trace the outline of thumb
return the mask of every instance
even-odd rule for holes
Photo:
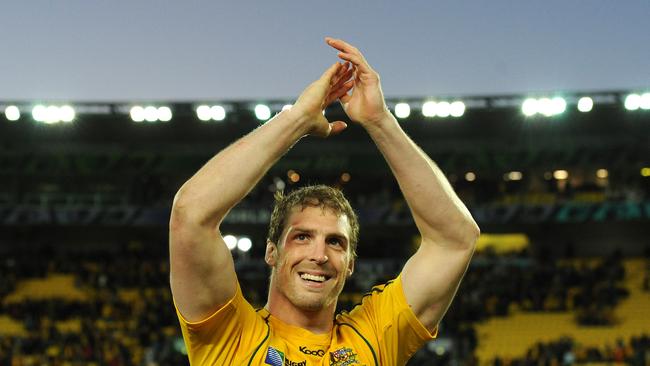
[[[345,122],[341,121],[336,121],[331,123],[330,124],[330,136],[339,134],[340,133],[347,128],[347,124]]]
[[[336,62],[326,70],[322,75],[320,79],[327,82],[329,84],[333,78],[337,73],[341,64],[338,62]]]

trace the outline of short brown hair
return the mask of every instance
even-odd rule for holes
[[[269,227],[268,240],[277,245],[292,209],[299,206],[303,209],[308,206],[326,208],[332,210],[338,215],[346,215],[348,219],[350,227],[350,246],[353,257],[356,257],[356,249],[358,241],[359,231],[359,227],[358,218],[347,199],[339,189],[324,185],[315,185],[311,186],[306,186],[293,191],[286,195],[281,191],[277,191],[274,196],[275,200],[275,204],[271,216]]]

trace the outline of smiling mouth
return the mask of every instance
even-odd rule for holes
[[[303,273],[299,273],[300,278],[306,281],[312,282],[315,283],[322,283],[330,279],[331,277],[323,275],[315,275],[307,273],[301,272]]]

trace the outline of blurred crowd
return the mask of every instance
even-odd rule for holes
[[[49,274],[73,274],[75,279],[75,285],[90,296],[87,300],[57,298],[34,300],[26,299],[19,302],[0,301],[0,316],[5,315],[22,323],[28,335],[2,337],[0,344],[0,365],[22,366],[37,365],[103,365],[115,366],[140,365],[146,366],[182,365],[187,363],[168,284],[169,272],[165,253],[154,254],[144,251],[140,245],[129,245],[119,251],[95,253],[54,253],[35,256],[29,252],[17,253],[0,261],[0,277],[2,281],[3,294],[2,301],[16,286],[16,281],[31,278],[44,278]],[[61,325],[73,320],[73,326],[63,330]]]
[[[0,314],[23,324],[26,336],[3,336],[0,342],[0,365],[22,366],[37,365],[66,365],[155,366],[188,364],[168,284],[169,272],[166,246],[157,249],[135,242],[101,251],[62,251],[42,246],[31,250],[17,250],[5,254],[0,261]],[[471,364],[477,343],[475,324],[492,316],[506,317],[513,308],[534,312],[573,311],[579,323],[586,325],[611,325],[617,321],[612,315],[616,306],[627,294],[621,283],[625,274],[620,253],[615,253],[601,260],[589,261],[579,259],[558,261],[533,257],[527,250],[499,255],[487,250],[476,255],[451,307],[441,325],[441,335],[453,340],[455,355],[466,355],[462,362]],[[75,286],[89,296],[86,300],[59,298],[6,301],[21,279],[44,278],[52,274],[69,274],[74,276]],[[339,305],[340,309],[350,309],[371,286],[396,276],[402,264],[398,259],[359,260],[356,273],[346,286]],[[264,305],[268,274],[263,261],[253,258],[235,263],[246,297],[256,306]],[[557,357],[561,348],[562,359],[566,359],[568,341],[575,360],[593,359],[594,351],[578,349],[568,340],[556,343],[540,344],[522,360],[510,360],[514,364],[527,364],[526,358]],[[638,348],[647,349],[647,336],[632,340],[625,354],[627,358],[637,358]],[[426,348],[415,356],[410,365],[423,365],[437,356]],[[605,361],[617,353],[601,350],[599,354]],[[501,365],[505,360],[495,360],[495,364]]]
[[[538,343],[527,351],[525,356],[520,358],[508,359],[494,358],[492,366],[519,366],[554,365],[589,364],[628,364],[637,366],[650,365],[650,335],[644,334],[633,337],[626,342],[622,339],[618,339],[612,344],[608,344],[603,347],[591,347],[578,344],[570,338],[562,338],[556,341],[545,343]]]
[[[467,272],[450,312],[456,323],[464,321],[479,321],[491,316],[507,316],[513,305],[522,310],[539,312],[570,311],[575,312],[578,323],[585,325],[610,325],[615,323],[612,313],[617,304],[627,296],[627,291],[622,285],[625,273],[620,252],[616,252],[604,259],[593,263],[580,259],[561,261],[534,258],[525,251],[508,255],[496,255],[488,251],[475,257],[471,271]]]

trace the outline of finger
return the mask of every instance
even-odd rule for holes
[[[341,75],[337,78],[336,82],[332,83],[332,85],[331,89],[337,89],[343,84],[350,80],[352,77],[354,72],[353,68],[350,68],[347,70]]]
[[[342,59],[350,62],[357,68],[362,72],[372,72],[372,69],[363,57],[359,55],[355,54],[347,53],[343,52],[339,52],[338,57]]]
[[[360,54],[360,51],[356,48],[350,44],[340,39],[336,39],[331,37],[326,37],[325,39],[327,44],[336,49],[343,52],[352,53],[356,53]]]
[[[328,84],[332,79],[336,74],[337,74],[338,70],[341,65],[339,62],[336,62],[325,71],[322,75],[320,79],[328,81]]]
[[[345,72],[345,70],[341,67],[339,66],[337,69],[336,73],[333,76],[329,81],[330,81],[330,85],[334,85],[340,78],[343,72]]]
[[[345,122],[341,121],[337,121],[330,123],[330,131],[329,136],[336,135],[340,133],[347,128],[347,124]]]
[[[349,80],[349,81],[343,84],[337,89],[330,92],[327,97],[326,101],[326,105],[328,105],[346,95],[353,88],[354,84],[354,80]]]
[[[343,62],[339,68],[337,72],[336,76],[339,77],[344,73],[346,72],[349,67],[349,62]]]
[[[349,102],[352,97],[352,95],[354,92],[353,90],[351,93],[347,92],[342,95],[338,98],[342,105],[343,106],[344,106]]]
[[[339,69],[339,70],[336,75],[335,78],[337,82],[343,78],[345,78],[345,75],[350,72],[351,68],[352,70],[352,65],[351,63],[346,61]]]

